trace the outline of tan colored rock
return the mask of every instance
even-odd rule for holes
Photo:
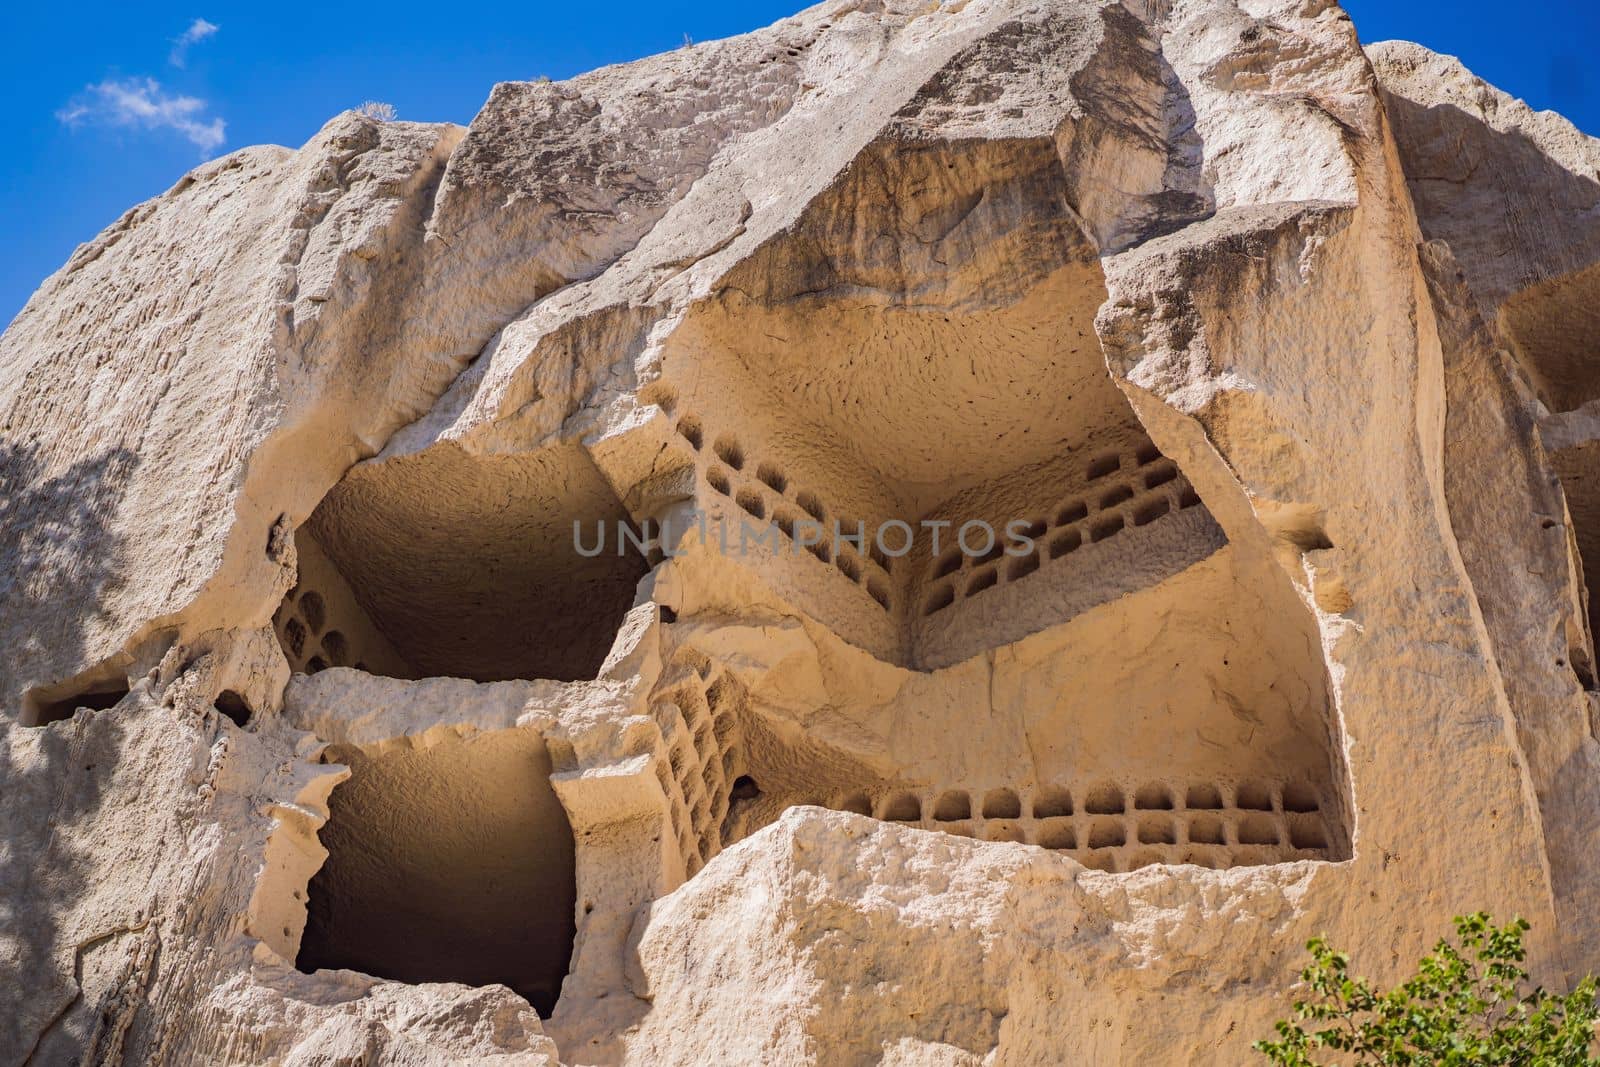
[[[1595,681],[1593,623],[1600,600],[1591,595],[1584,572],[1600,576],[1600,490],[1586,368],[1595,335],[1591,276],[1600,253],[1593,217],[1600,208],[1600,147],[1552,112],[1537,113],[1474,77],[1456,61],[1397,41],[1371,49],[1423,232],[1433,240],[1422,256],[1446,359],[1447,408],[1446,487],[1456,534],[1482,609],[1541,809],[1564,939],[1591,953],[1600,935],[1593,917],[1600,903],[1588,866],[1600,839],[1600,750],[1594,738]]]
[[[1533,970],[1552,987],[1600,966],[1595,661],[1584,560],[1600,574],[1599,378],[1587,369],[1596,235],[1566,218],[1594,207],[1596,144],[1412,45],[1361,47],[1336,5],[1283,0],[981,0],[940,6],[834,0],[764,30],[553,83],[501,84],[469,129],[338,116],[302,150],[252,149],[205,166],[77,252],[0,338],[0,991],[0,1062],[264,1064],[1238,1063],[1284,1013],[1306,938],[1325,933],[1378,980],[1397,977],[1462,911],[1530,918]]]

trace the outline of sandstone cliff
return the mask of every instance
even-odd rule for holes
[[[834,0],[757,32],[555,82],[499,84],[468,129],[339,115],[302,149],[250,148],[201,167],[75,252],[0,340],[0,1063],[451,1064],[1236,1064],[1281,1014],[1306,938],[1326,933],[1380,980],[1400,973],[1459,912],[1484,909],[1534,922],[1533,969],[1552,985],[1600,967],[1600,755],[1588,569],[1600,574],[1600,229],[1600,144],[1412,44],[1363,49],[1332,0]],[[954,538],[967,525],[1006,532],[977,549]]]

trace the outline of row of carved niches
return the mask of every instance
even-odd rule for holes
[[[937,553],[930,538],[921,539],[907,561],[910,609],[907,621],[915,666],[924,669],[940,668],[1070,621],[1115,600],[1156,587],[1221,550],[1228,540],[1176,463],[1162,454],[1141,430],[1121,426],[1078,451],[958,495],[922,521],[941,524],[945,535]]]
[[[653,770],[667,807],[667,822],[687,875],[692,876],[727,844],[725,823],[744,770],[741,717],[744,698],[737,683],[717,662],[693,649],[684,649],[674,658],[658,686],[650,709],[660,731],[660,749],[653,754]]]
[[[707,792],[707,812],[689,838],[720,816],[723,847],[773,820],[789,805],[817,804],[988,840],[1021,842],[1071,851],[1086,863],[1121,870],[1151,862],[1220,866],[1348,856],[1350,807],[1316,623],[1277,564],[1228,544],[1170,578],[1103,604],[988,658],[978,656],[929,674],[897,668],[814,633],[816,667],[801,670],[788,659],[781,700],[766,698],[758,685],[742,697],[737,725],[697,727],[699,698],[672,698],[695,708],[678,732],[707,735],[708,745],[683,744],[668,772],[686,798]],[[708,682],[718,667],[703,662],[690,690]],[[747,638],[730,633],[726,647],[740,648]],[[683,770],[703,782],[682,785]]]
[[[1224,535],[1181,470],[1137,428],[1121,423],[1079,450],[963,492],[926,515],[904,518],[889,514],[887,497],[862,499],[859,470],[844,484],[798,473],[794,464],[736,432],[714,428],[697,412],[674,416],[675,439],[696,471],[702,525],[692,528],[689,518],[668,521],[665,536],[681,547],[684,537],[733,564],[757,570],[774,590],[850,641],[890,662],[926,669],[943,666],[1063,622],[1114,598],[1160,582],[1225,546]],[[646,522],[648,531],[662,535],[661,523]]]
[[[869,528],[867,523],[826,502],[825,493],[792,479],[785,463],[749,457],[736,434],[721,433],[712,441],[704,472],[705,484],[715,493],[734,502],[748,526],[774,526],[783,538],[788,555],[806,554],[824,566],[832,566],[847,583],[859,587],[884,613],[895,610],[891,591],[896,561],[875,537],[833,538],[833,529],[856,533]],[[688,413],[676,421],[676,432],[698,453],[704,449],[705,433],[701,419]],[[814,536],[796,535],[808,525],[826,532]]]
[[[1022,789],[1003,786],[985,789],[963,787],[846,789],[819,796],[800,793],[765,798],[746,812],[746,833],[770,822],[790,806],[811,805],[873,817],[883,821],[986,841],[1031,845],[1066,854],[1093,869],[1120,873],[1155,864],[1188,864],[1216,868],[1338,858],[1319,790],[1305,781],[1254,781],[1240,782],[1149,782],[1133,785],[1108,781],[1080,787],[1059,783]]]

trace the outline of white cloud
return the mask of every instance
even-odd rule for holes
[[[174,66],[182,69],[185,65],[188,49],[193,45],[210,37],[218,31],[219,26],[202,18],[196,18],[184,32],[172,42],[173,46],[169,56],[169,62]]]
[[[109,79],[87,87],[82,94],[56,113],[58,120],[70,126],[91,122],[145,130],[169,129],[177,132],[208,155],[225,142],[225,121],[219,117],[207,117],[208,102],[200,98],[166,93],[158,82],[150,78]]]

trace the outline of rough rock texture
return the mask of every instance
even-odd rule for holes
[[[1600,756],[1589,572],[1600,573],[1599,144],[1411,44],[1361,49],[1347,16],[1322,0],[978,0],[940,5],[838,0],[760,31],[553,83],[500,84],[469,129],[338,117],[301,150],[249,149],[202,167],[77,251],[0,339],[0,1064],[1238,1063],[1281,1014],[1307,937],[1326,933],[1379,980],[1396,975],[1464,910],[1529,917],[1534,971],[1553,986],[1600,966]],[[971,522],[1005,532],[976,546],[956,537]]]

